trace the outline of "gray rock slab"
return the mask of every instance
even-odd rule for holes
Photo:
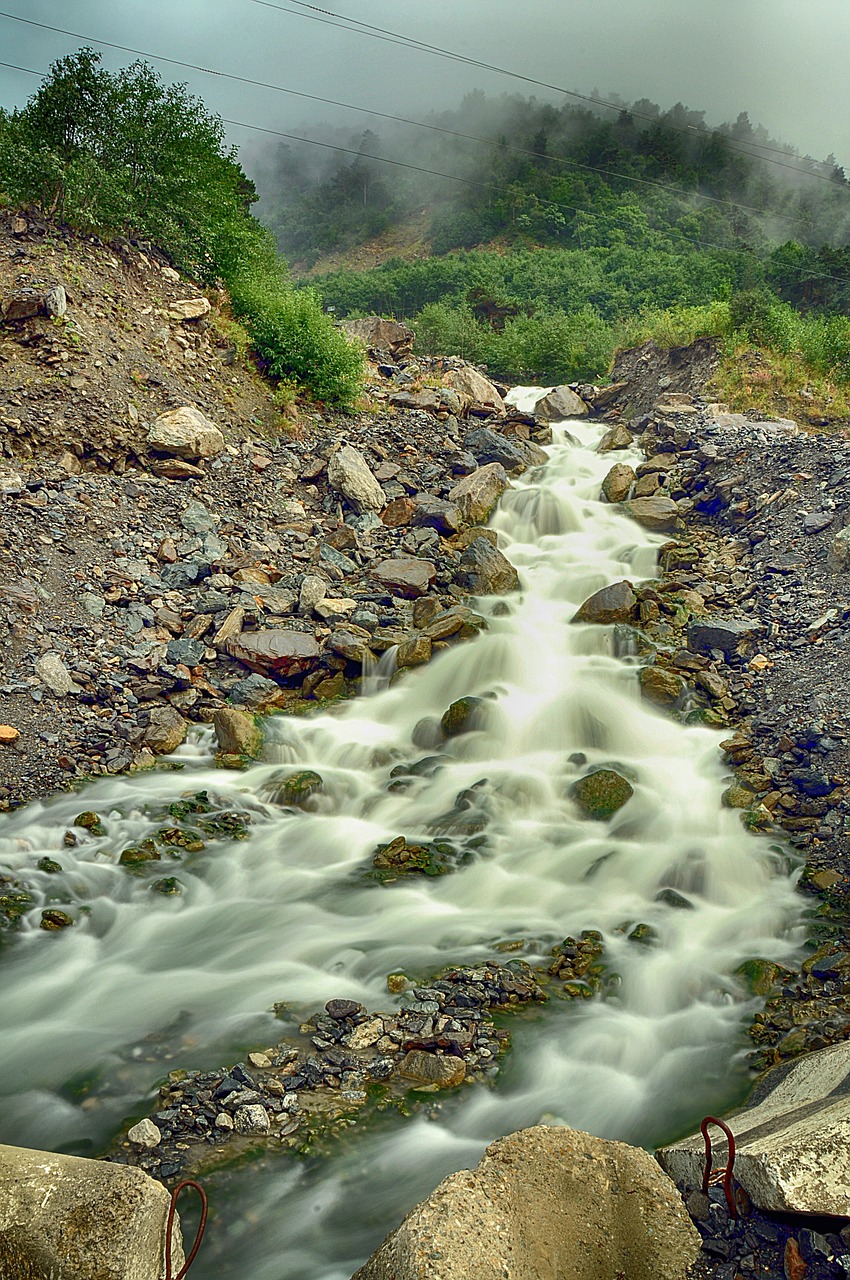
[[[0,1145],[0,1276],[28,1280],[50,1276],[54,1280],[156,1280],[164,1275],[164,1240],[170,1197],[164,1186],[135,1167]],[[171,1267],[176,1275],[183,1261],[179,1220],[175,1219]]]
[[[476,1169],[452,1174],[412,1211],[352,1280],[490,1280],[598,1280],[682,1280],[700,1249],[700,1238],[687,1215],[677,1191],[648,1153],[621,1143],[605,1141],[571,1129],[540,1126],[509,1135],[491,1144]]]
[[[693,653],[709,653],[713,650],[720,650],[728,657],[742,652],[750,646],[763,629],[761,624],[755,619],[711,618],[689,624],[687,632],[687,647]]]
[[[733,1175],[758,1207],[771,1211],[847,1216],[850,1193],[850,1044],[845,1042],[784,1063],[770,1070],[757,1084],[746,1107],[723,1118],[734,1134],[737,1150]],[[681,1186],[701,1187],[704,1162],[704,1142],[699,1132],[658,1151],[659,1164]],[[716,1128],[711,1133],[715,1153],[714,1166],[726,1165],[728,1144]]]

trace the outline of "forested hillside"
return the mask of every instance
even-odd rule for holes
[[[366,271],[345,269],[311,277],[328,307],[340,316],[378,312],[414,321],[422,349],[454,351],[487,364],[503,377],[553,380],[602,376],[615,346],[649,335],[670,342],[708,333],[722,340],[731,353],[745,345],[766,348],[782,365],[729,392],[765,402],[786,383],[829,380],[812,392],[819,403],[844,404],[841,386],[850,375],[846,316],[850,293],[850,184],[833,156],[820,161],[800,156],[740,114],[734,122],[710,129],[701,113],[679,105],[666,111],[645,100],[618,109],[550,105],[517,97],[488,99],[476,91],[457,110],[428,118],[428,129],[389,124],[385,134],[328,135],[343,150],[323,153],[295,144],[282,146],[260,166],[263,216],[284,252],[303,267],[392,230],[427,208],[428,235],[408,254]],[[404,168],[383,162],[404,156]]]

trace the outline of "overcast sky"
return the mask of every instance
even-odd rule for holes
[[[316,0],[316,6],[571,90],[651,99],[665,108],[679,101],[706,112],[709,125],[732,119],[742,110],[780,139],[821,160],[831,151],[850,170],[850,7],[847,0],[427,0]],[[417,116],[431,108],[455,106],[466,91],[544,93],[516,80],[339,28],[287,9],[291,1],[229,0],[0,0],[4,12],[67,29],[91,41],[109,41],[143,51],[167,80],[185,80],[222,117],[302,133],[313,120],[368,124],[368,117],[339,112],[289,96],[155,61],[156,54],[389,113]],[[0,17],[0,60],[40,71],[85,41]],[[22,105],[39,82],[33,77],[0,66],[0,106]],[[103,49],[105,65],[112,70],[133,60],[129,54]],[[252,136],[243,129],[229,128],[230,139],[240,145]]]

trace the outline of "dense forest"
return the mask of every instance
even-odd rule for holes
[[[322,153],[293,143],[265,155],[257,170],[263,196],[259,211],[285,253],[303,268],[425,215],[425,234],[409,253],[368,271],[345,269],[311,277],[329,309],[340,315],[380,312],[413,321],[423,350],[451,350],[487,364],[503,377],[553,380],[601,376],[616,345],[650,334],[672,341],[710,332],[735,350],[744,342],[765,346],[786,361],[786,381],[801,373],[842,383],[850,377],[846,316],[850,302],[850,183],[832,155],[819,162],[773,139],[742,112],[735,121],[710,129],[703,114],[678,104],[666,112],[647,100],[606,109],[544,103],[513,96],[490,99],[478,92],[468,95],[457,110],[429,117],[427,130],[393,123],[378,133],[328,133],[325,140],[344,149]],[[394,156],[410,168],[386,164]]]

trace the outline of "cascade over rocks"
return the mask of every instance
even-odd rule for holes
[[[408,1214],[401,1226],[389,1236],[351,1280],[481,1280],[540,1280],[543,1275],[559,1280],[684,1280],[701,1244],[673,1186],[647,1152],[622,1143],[606,1141],[572,1129],[539,1126],[507,1135],[489,1146],[475,1170],[452,1174]]]

